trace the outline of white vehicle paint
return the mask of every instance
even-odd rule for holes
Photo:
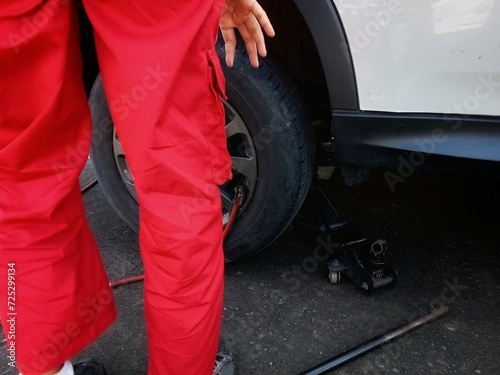
[[[427,1],[407,0],[334,0],[346,32],[353,60],[361,110],[396,112],[444,113],[500,116],[500,0],[431,0]]]

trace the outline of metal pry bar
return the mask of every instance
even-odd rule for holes
[[[449,309],[446,305],[442,305],[432,309],[428,313],[386,333],[378,336],[361,344],[314,367],[304,372],[302,372],[298,375],[317,375],[324,374],[337,368],[346,363],[374,350],[380,346],[393,340],[413,330],[441,317],[447,313]]]

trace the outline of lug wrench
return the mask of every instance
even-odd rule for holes
[[[324,374],[337,368],[346,363],[372,351],[380,346],[393,340],[409,332],[443,316],[449,311],[448,307],[442,304],[441,306],[434,308],[424,315],[419,317],[384,334],[378,336],[365,342],[310,369],[300,373],[299,375],[317,375]]]

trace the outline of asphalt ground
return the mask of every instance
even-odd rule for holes
[[[337,171],[331,180],[320,183],[333,205],[370,238],[387,240],[390,264],[399,271],[397,285],[365,294],[344,278],[337,286],[328,283],[326,267],[318,250],[319,242],[307,240],[288,230],[273,244],[256,256],[226,265],[226,283],[223,322],[223,334],[235,357],[237,374],[296,374],[411,319],[443,301],[450,309],[447,315],[336,370],[334,374],[500,374],[500,251],[499,213],[500,209],[500,183],[426,174],[413,174],[395,185],[395,192],[391,190],[382,173],[376,173],[370,181],[350,188],[343,185]],[[116,323],[96,342],[80,355],[96,357],[104,362],[110,375],[146,375],[146,341],[144,332],[142,284],[138,283],[120,287],[114,291],[119,314]],[[108,203],[97,185],[84,195],[88,218],[93,229],[111,281],[140,274],[142,270],[136,234],[127,227]],[[7,363],[4,341],[0,354],[0,374],[17,374]],[[87,167],[82,176],[82,186],[92,180],[92,171]]]

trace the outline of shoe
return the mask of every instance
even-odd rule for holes
[[[104,367],[101,363],[94,359],[85,359],[73,365],[74,375],[107,375],[106,371]]]
[[[213,375],[234,375],[234,363],[232,354],[222,339],[219,344],[219,348],[216,357],[213,373]]]

